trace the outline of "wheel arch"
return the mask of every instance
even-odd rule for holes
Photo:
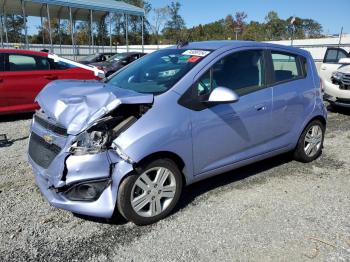
[[[181,157],[175,153],[170,151],[158,151],[146,156],[134,164],[134,169],[136,169],[146,163],[158,159],[164,158],[172,160],[176,164],[180,171],[183,181],[183,185],[187,185],[188,180],[185,174],[187,173],[185,169],[186,169],[186,167],[185,163]]]
[[[298,134],[297,139],[295,143],[295,147],[294,148],[296,147],[300,138],[302,134],[306,128],[311,122],[315,120],[319,120],[324,126],[326,128],[327,123],[326,118],[322,115],[316,115],[314,116],[307,121],[303,122],[305,123],[302,127],[298,132]]]
[[[303,130],[313,121],[315,120],[319,120],[326,128],[327,123],[325,117],[321,115],[316,115],[318,116],[315,116],[308,121],[305,126]]]
[[[137,162],[133,164],[133,170],[136,170],[143,165],[148,162],[163,158],[169,159],[173,161],[176,164],[180,171],[183,181],[183,186],[187,185],[189,181],[185,174],[187,174],[185,162],[183,160],[180,156],[173,152],[167,151],[159,151],[150,154],[144,157],[140,160]],[[120,185],[124,179],[128,177],[134,171],[130,171],[130,172],[124,175],[120,181],[119,184]]]

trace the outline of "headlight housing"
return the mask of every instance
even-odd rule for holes
[[[109,143],[110,139],[109,133],[105,131],[100,131],[94,130],[92,131],[85,131],[80,134],[70,148],[70,152],[77,155],[81,154],[95,154],[100,152],[106,150]]]
[[[332,73],[332,80],[340,82],[342,79],[344,75],[345,74],[337,71],[336,71]]]
[[[118,136],[132,125],[138,119],[133,116],[124,119],[108,117],[104,119],[102,119],[93,126],[86,131],[79,134],[76,139],[71,146],[69,152],[76,155],[93,154],[99,153],[104,151],[111,147],[112,142]],[[112,148],[114,148],[113,144]],[[123,155],[122,153],[119,155]]]

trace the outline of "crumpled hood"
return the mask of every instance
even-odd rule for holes
[[[66,128],[68,134],[76,135],[84,130],[97,120],[116,108],[121,104],[148,104],[153,103],[153,94],[143,94],[133,91],[109,86],[108,84],[96,81],[62,80],[58,80],[50,83],[40,92],[36,99],[39,104],[46,114],[48,116],[56,121]]]

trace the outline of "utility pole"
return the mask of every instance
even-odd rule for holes
[[[291,26],[292,33],[291,36],[291,46],[293,46],[294,35],[295,27],[294,23],[296,19],[296,18],[294,15],[290,22]]]
[[[338,48],[339,48],[341,44],[343,29],[343,25],[341,28],[340,36],[339,34],[339,39]]]

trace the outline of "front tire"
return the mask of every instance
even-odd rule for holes
[[[146,225],[154,223],[166,217],[173,209],[177,203],[181,194],[182,188],[182,176],[176,164],[171,159],[159,159],[147,163],[127,177],[120,184],[118,196],[118,208],[120,213],[128,220],[138,225]]]
[[[304,130],[300,137],[296,148],[294,152],[294,158],[299,161],[305,163],[312,162],[320,156],[322,152],[325,132],[325,126],[320,120],[314,120],[308,124]]]

